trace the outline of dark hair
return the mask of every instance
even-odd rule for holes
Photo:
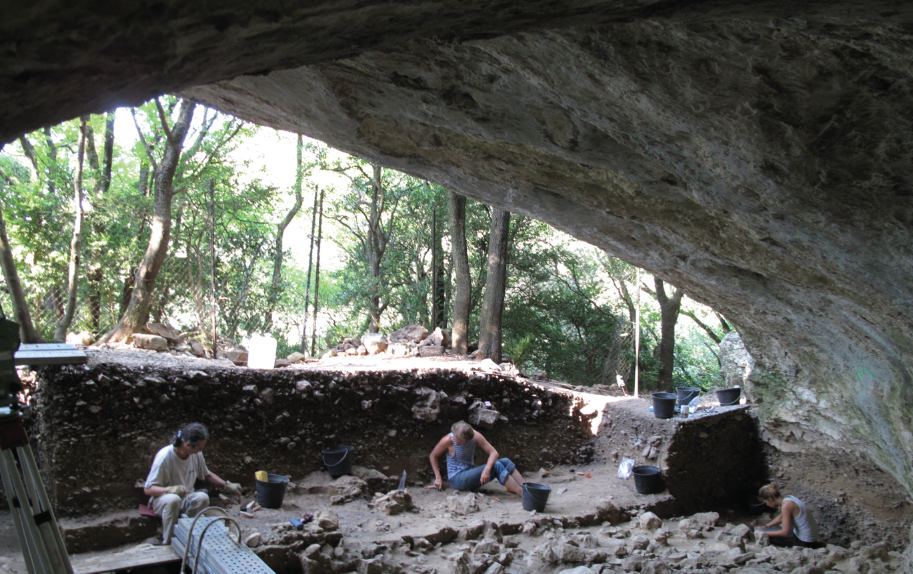
[[[188,443],[194,448],[201,442],[209,439],[209,434],[207,429],[200,423],[190,423],[176,433],[172,441],[173,447],[179,447],[181,444]]]

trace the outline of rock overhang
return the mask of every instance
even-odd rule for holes
[[[865,449],[909,488],[913,455],[905,409],[909,396],[908,278],[913,271],[905,195],[911,174],[904,126],[908,125],[909,75],[897,65],[905,32],[886,42],[899,51],[875,57],[861,28],[803,21],[769,22],[718,22],[636,21],[592,27],[523,33],[467,42],[414,41],[397,49],[191,89],[187,93],[215,106],[271,126],[308,133],[344,150],[441,183],[458,192],[518,213],[536,217],[659,275],[732,318],[772,376],[754,383],[768,390],[764,416],[793,419],[797,403],[809,428],[843,428],[842,440],[819,446]],[[820,409],[780,394],[781,386],[810,387],[841,409]]]
[[[558,7],[546,2],[503,5],[445,2],[418,5],[321,3],[289,12],[235,1],[213,10],[167,1],[154,8],[126,1],[102,15],[81,4],[47,2],[5,14],[0,36],[8,39],[0,58],[0,141],[10,141],[20,132],[120,102],[135,102],[164,91],[179,90],[244,118],[317,137],[339,148],[435,181],[463,194],[546,221],[666,279],[731,317],[770,374],[753,382],[765,396],[762,417],[796,421],[810,429],[841,429],[842,437],[818,446],[864,450],[913,491],[913,440],[910,408],[911,242],[910,41],[913,7],[887,2],[812,2],[799,7],[783,2],[726,3],[571,2]],[[828,409],[785,390],[789,385],[813,389]]]

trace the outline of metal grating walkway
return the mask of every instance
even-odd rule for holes
[[[200,540],[200,536],[208,525],[215,520],[221,524],[215,524],[206,531],[200,552],[200,563],[195,572],[210,574],[276,574],[257,555],[244,544],[237,544],[237,531],[233,531],[235,538],[231,537],[226,523],[219,517],[202,516],[196,521],[186,564],[192,569],[197,559],[196,553]],[[183,556],[187,543],[189,531],[195,519],[185,517],[178,520],[172,540],[172,546],[179,556]]]

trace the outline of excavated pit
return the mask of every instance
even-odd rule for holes
[[[322,449],[342,445],[355,446],[355,463],[397,477],[404,469],[410,478],[427,481],[432,477],[427,455],[455,420],[472,420],[474,403],[489,403],[495,422],[478,426],[493,444],[527,473],[543,468],[593,464],[597,444],[603,448],[617,438],[636,437],[630,445],[618,445],[615,454],[651,463],[641,444],[655,446],[655,460],[664,471],[670,492],[679,502],[682,510],[695,511],[722,504],[734,504],[755,488],[765,471],[756,421],[744,407],[725,408],[719,414],[660,420],[647,412],[642,401],[577,392],[555,383],[537,383],[468,361],[429,361],[415,364],[386,361],[359,364],[351,362],[263,371],[210,362],[132,364],[134,352],[95,352],[86,366],[47,367],[39,371],[34,404],[39,457],[60,516],[78,516],[130,507],[144,499],[134,482],[146,476],[152,457],[182,425],[198,420],[210,429],[212,439],[206,449],[207,465],[221,476],[249,486],[257,469],[298,478],[324,469]],[[606,464],[615,466],[618,456],[608,456]],[[612,436],[599,442],[597,434]]]
[[[352,546],[411,547],[418,538],[448,544],[467,540],[464,530],[492,522],[503,535],[525,534],[532,528],[580,528],[623,523],[649,510],[663,519],[713,510],[732,523],[748,520],[745,502],[760,484],[773,477],[817,507],[826,541],[846,545],[855,540],[903,546],[911,512],[901,487],[869,461],[845,458],[841,461],[806,460],[807,452],[788,455],[765,444],[753,406],[743,405],[705,410],[686,418],[658,419],[648,410],[649,400],[593,394],[552,382],[535,382],[471,361],[448,358],[386,360],[350,358],[269,371],[242,369],[231,364],[136,351],[91,351],[88,365],[48,367],[38,370],[29,427],[47,486],[63,526],[70,553],[86,553],[151,538],[160,527],[158,520],[138,517],[134,508],[145,499],[137,482],[145,478],[153,455],[181,425],[198,420],[209,427],[212,437],[205,452],[209,469],[244,486],[245,500],[255,497],[253,474],[258,469],[290,476],[293,482],[280,509],[259,511],[254,519],[241,522],[246,535],[258,531],[264,540],[256,552],[277,572],[301,572],[301,554],[311,543]],[[479,427],[501,454],[513,459],[528,480],[552,486],[547,510],[537,517],[523,510],[519,500],[496,485],[484,487],[478,495],[423,489],[434,481],[426,455],[455,420],[469,419],[475,401],[488,401],[501,417],[491,427]],[[634,481],[615,477],[623,457],[662,468],[666,490],[653,496],[636,493]],[[320,450],[342,444],[355,446],[355,474],[365,480],[353,493],[347,478],[332,480],[326,471]],[[392,490],[404,469],[416,512],[390,518],[373,506],[374,495]],[[289,532],[288,518],[330,508],[340,516],[338,532]],[[868,499],[857,500],[849,482],[861,470]],[[238,505],[211,492],[212,501],[231,510]]]

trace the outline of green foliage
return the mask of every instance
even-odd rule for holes
[[[614,313],[612,306],[602,295],[605,289],[599,264],[583,250],[576,251],[561,243],[563,239],[539,222],[524,221],[519,223],[513,239],[510,264],[515,272],[508,293],[503,320],[505,349],[521,351],[515,361],[522,369],[543,368],[554,378],[578,385],[614,382],[614,372],[606,372],[605,361],[614,342],[619,321],[625,321]]]
[[[676,337],[675,368],[673,375],[673,385],[677,387],[681,386],[696,387],[706,390],[722,383],[718,358],[710,347],[714,343],[706,334],[696,328],[685,328],[688,320],[680,318],[679,325],[679,331],[685,331]]]
[[[271,288],[277,222],[284,217],[294,190],[278,189],[251,176],[251,167],[235,155],[258,130],[231,117],[199,107],[176,175],[169,251],[156,285],[152,314],[184,330],[210,333],[215,310],[219,335],[238,341],[267,329],[278,339],[280,356],[300,349],[303,331],[310,341],[315,284],[312,276],[306,317],[307,270],[293,263],[292,250],[303,251],[302,246],[286,245],[278,296]],[[445,326],[451,324],[452,266],[445,188],[384,168],[380,198],[372,184],[373,166],[361,160],[337,156],[323,144],[309,143],[304,150],[304,207],[298,217],[310,219],[317,176],[330,172],[348,177],[346,185],[321,185],[326,192],[322,265],[320,281],[319,350],[346,337],[360,336],[369,328],[371,305],[379,305],[382,331],[388,333],[411,322],[433,327],[432,217],[436,214],[445,289]],[[629,310],[637,291],[634,267],[580,243],[538,221],[514,215],[511,222],[502,347],[523,370],[542,368],[553,378],[575,384],[612,383],[619,367],[631,389],[634,356]],[[115,325],[123,310],[124,295],[148,245],[154,192],[152,165],[161,161],[165,136],[154,101],[132,110],[142,139],[128,137],[122,130],[136,126],[118,123],[110,188],[105,193],[94,191],[100,173],[85,166],[86,235],[79,298],[82,308],[71,329],[99,333]],[[73,215],[72,199],[79,131],[77,119],[25,136],[33,151],[36,170],[18,142],[0,152],[0,200],[33,319],[44,337],[49,338],[61,309]],[[718,363],[706,333],[680,318],[676,351],[675,384],[705,387],[719,383]],[[470,342],[478,339],[478,316],[486,278],[491,209],[482,203],[467,201],[466,232],[471,280]],[[650,350],[658,344],[660,311],[650,296],[642,296],[641,389],[653,389],[659,367]],[[102,156],[105,117],[91,116],[97,152]],[[178,98],[159,99],[167,117],[176,116]],[[627,286],[629,302],[621,295],[620,285]],[[218,306],[213,310],[213,283]]]

